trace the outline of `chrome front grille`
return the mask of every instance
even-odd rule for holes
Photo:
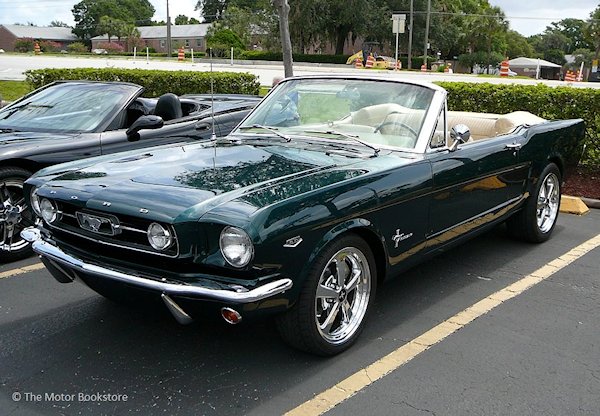
[[[105,213],[78,207],[71,204],[58,202],[59,217],[54,223],[50,224],[51,227],[83,239],[115,247],[121,247],[135,251],[155,254],[161,256],[174,257],[178,256],[178,241],[174,230],[170,227],[175,237],[173,245],[166,250],[160,251],[153,248],[148,241],[147,232],[148,227],[153,221],[134,217]]]

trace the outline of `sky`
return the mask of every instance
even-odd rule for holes
[[[509,19],[511,29],[515,30],[525,36],[541,33],[551,22],[560,20],[567,17],[572,18],[587,19],[592,11],[600,5],[600,0],[489,0],[491,5],[501,7]],[[40,26],[48,26],[52,20],[62,21],[70,25],[74,24],[73,17],[71,12],[72,6],[80,1],[77,0],[0,0],[0,24],[26,23],[31,22]],[[169,0],[170,14],[173,20],[175,16],[182,14],[192,17],[199,18],[199,13],[193,10],[197,0]],[[154,20],[166,20],[166,0],[150,0],[156,10]]]

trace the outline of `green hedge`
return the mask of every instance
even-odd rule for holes
[[[582,164],[600,166],[600,89],[565,87],[552,87],[542,84],[530,85],[476,83],[449,82],[435,82],[448,91],[448,110],[497,113],[503,114],[514,111],[527,111],[546,119],[552,120],[581,118],[586,122],[586,150],[582,160]]]
[[[145,87],[144,95],[148,97],[154,97],[170,92],[180,95],[192,93],[211,93],[211,78],[214,82],[214,93],[259,94],[260,84],[256,76],[248,73],[183,71],[145,70],[136,70],[112,68],[75,68],[73,69],[50,69],[30,70],[25,72],[26,78],[33,88],[37,88],[55,81],[62,80],[124,81],[134,83]]]

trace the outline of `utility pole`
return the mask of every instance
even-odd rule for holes
[[[172,49],[171,28],[171,24],[169,10],[169,0],[167,0],[166,6],[167,20],[167,49],[167,56],[170,57],[172,56]]]
[[[431,5],[431,0],[428,0],[427,6],[426,25],[425,37],[424,54],[424,65],[427,66],[427,59],[429,40],[428,41],[430,23]]]
[[[410,0],[410,9],[409,22],[409,26],[408,53],[408,69],[412,69],[412,51],[413,29],[413,0]]]

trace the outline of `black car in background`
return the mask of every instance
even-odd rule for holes
[[[31,254],[29,244],[20,237],[20,230],[31,224],[31,217],[23,197],[23,182],[37,170],[54,164],[144,147],[182,142],[191,142],[210,138],[214,132],[218,137],[228,134],[260,100],[258,96],[242,95],[187,95],[179,97],[173,94],[166,94],[157,98],[142,98],[144,88],[138,85],[120,82],[60,81],[41,88],[0,110],[0,262],[12,261]]]

